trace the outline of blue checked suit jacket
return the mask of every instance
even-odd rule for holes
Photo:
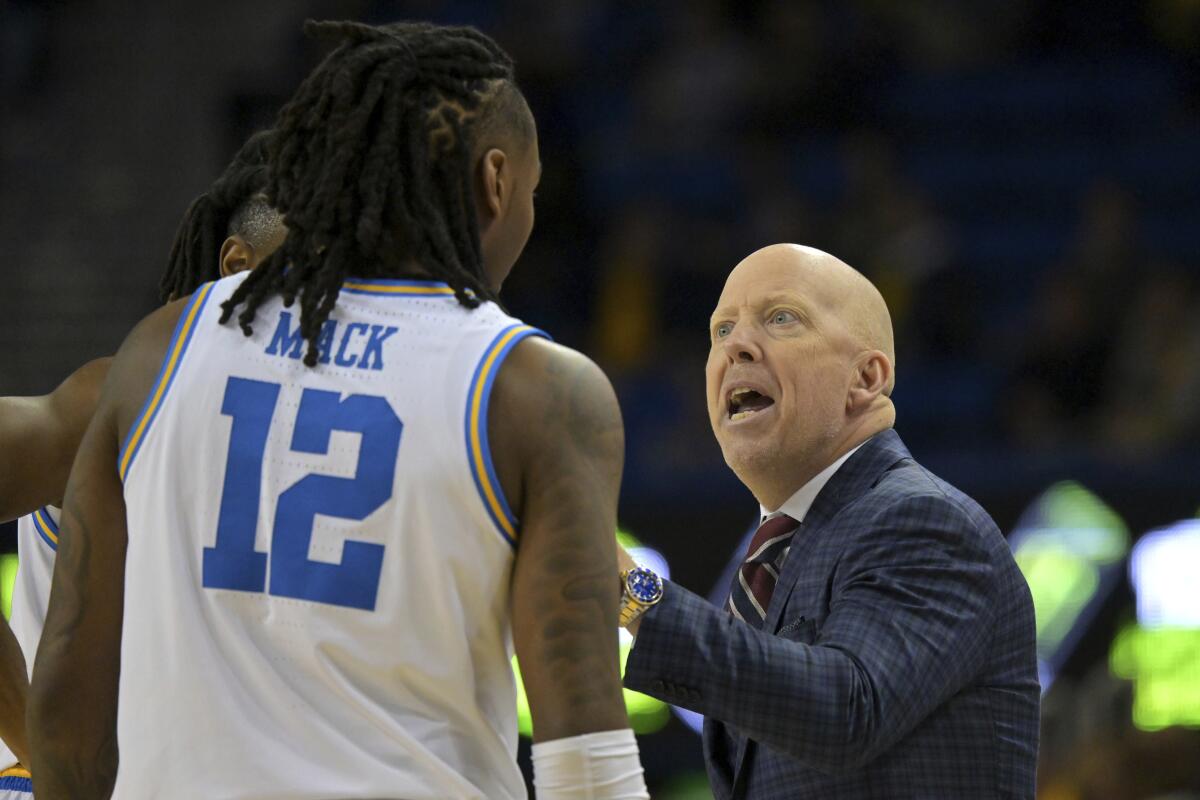
[[[1029,589],[995,523],[975,502],[916,463],[894,430],[875,435],[839,469],[818,495],[791,546],[760,631],[676,584],[667,583],[662,601],[645,614],[626,667],[625,686],[706,715],[703,751],[716,798],[945,798],[950,799],[1033,798],[1039,727],[1034,613]]]

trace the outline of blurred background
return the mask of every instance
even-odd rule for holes
[[[85,360],[113,352],[133,323],[156,305],[156,286],[179,217],[253,130],[265,126],[321,54],[298,33],[303,18],[414,19],[478,25],[510,51],[539,124],[544,167],[535,233],[504,294],[512,312],[597,359],[617,385],[628,431],[621,526],[668,562],[674,579],[707,593],[756,515],[756,504],[725,467],[707,425],[703,384],[707,320],[729,269],[753,249],[782,240],[828,249],[869,276],[888,299],[898,335],[897,428],[920,461],[979,500],[1009,536],[1035,593],[1045,692],[1039,795],[1054,800],[1200,798],[1200,524],[1200,346],[1200,1],[1176,0],[1103,4],[1022,0],[844,0],[836,2],[369,0],[287,3],[4,0],[0,16],[0,394],[44,394]],[[655,798],[707,797],[698,737],[683,718],[652,706],[641,721],[643,757]]]

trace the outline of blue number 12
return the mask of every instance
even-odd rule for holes
[[[403,425],[385,398],[369,395],[340,396],[338,392],[304,389],[297,414],[290,450],[325,455],[333,430],[362,434],[355,476],[349,479],[315,474],[303,476],[279,495],[271,537],[269,594],[373,611],[375,606],[385,546],[378,544],[346,540],[340,565],[313,560],[308,557],[316,515],[362,521],[392,497],[397,456]],[[254,550],[260,501],[264,453],[280,389],[278,384],[233,377],[227,383],[221,414],[233,418],[215,545],[203,549],[202,583],[204,587],[259,592],[267,589],[268,554]]]

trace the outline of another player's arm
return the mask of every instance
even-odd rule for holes
[[[617,628],[618,595],[614,533],[624,450],[623,424],[611,385],[600,369],[582,355],[543,340],[530,338],[518,345],[506,360],[493,387],[489,413],[490,441],[500,480],[521,524],[512,587],[514,641],[532,713],[535,743],[628,727],[619,674]]]
[[[173,303],[153,313],[130,334],[113,363],[97,409],[80,446],[67,487],[47,618],[35,661],[27,715],[32,763],[30,768],[38,783],[38,797],[83,800],[110,796],[118,762],[116,731],[125,558],[127,535],[123,489],[117,467],[120,442],[148,394],[183,304]]]
[[[10,520],[32,512],[44,505],[61,506],[67,480],[79,444],[95,409],[112,358],[101,358],[88,363],[72,374],[50,394],[36,397],[0,397],[0,520]]]
[[[71,375],[50,394],[37,397],[0,397],[0,520],[15,519],[46,505],[61,506],[71,464],[88,423],[95,409],[111,358],[101,358],[88,363]],[[0,619],[0,737],[24,765],[29,763],[28,738],[26,732],[26,704],[29,684],[26,661],[18,643],[6,620]]]
[[[0,618],[0,737],[22,764],[29,764],[28,740],[26,733],[25,717],[28,683],[26,663],[18,641],[6,621]]]

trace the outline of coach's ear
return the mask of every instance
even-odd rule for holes
[[[220,252],[220,274],[222,278],[252,269],[257,265],[257,258],[254,248],[239,235],[235,234],[225,239]]]

